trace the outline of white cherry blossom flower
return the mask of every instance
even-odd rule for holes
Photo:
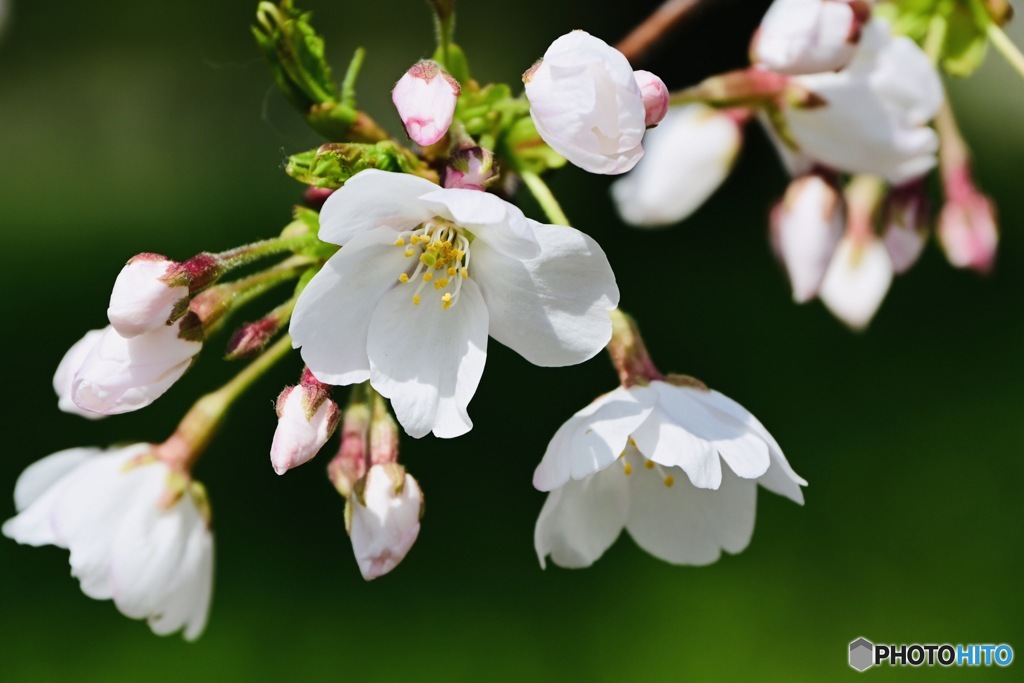
[[[392,99],[410,138],[419,144],[425,146],[438,142],[446,133],[451,124],[461,88],[458,82],[433,61],[421,61],[411,67],[398,82],[392,92]]]
[[[548,555],[558,566],[587,567],[599,558],[625,528],[642,549],[670,563],[702,565],[716,561],[723,549],[734,554],[745,549],[754,527],[756,489],[759,485],[801,504],[804,481],[790,467],[776,441],[751,414],[734,401],[691,380],[669,377],[667,381],[654,380],[646,386],[621,387],[597,399],[566,422],[556,433],[534,475],[534,487],[549,493],[535,528],[535,548],[543,566]]]
[[[835,186],[819,175],[811,174],[797,178],[790,183],[782,201],[772,217],[772,227],[779,252],[792,286],[794,302],[803,303],[815,298],[843,232],[845,212],[841,194]]]
[[[190,293],[188,284],[172,284],[172,279],[179,264],[160,255],[145,253],[132,258],[119,273],[113,287],[107,312],[111,326],[124,338],[132,338],[167,325],[173,314],[183,307],[187,302]]]
[[[424,503],[422,492],[416,480],[397,464],[379,464],[371,467],[348,500],[346,518],[353,549],[363,578],[368,581],[390,572],[403,560],[418,536]]]
[[[630,173],[612,184],[611,190],[617,209],[625,222],[639,226],[663,226],[681,221],[698,209],[723,182],[731,170],[742,141],[740,128],[734,117],[702,104],[673,107],[658,127],[647,132],[647,154]]]
[[[206,624],[212,588],[213,540],[208,525],[208,511],[201,487],[190,482],[181,486],[178,497],[167,497],[167,486],[174,478],[166,464],[146,457],[151,445],[139,444],[105,451],[92,448],[76,448],[55,453],[29,466],[20,476],[15,487],[15,504],[18,514],[4,523],[2,533],[20,543],[35,546],[52,545],[69,550],[72,575],[80,581],[82,591],[91,598],[102,600],[112,599],[119,610],[132,619],[146,619],[153,632],[162,636],[183,629],[186,640],[196,640]]]
[[[875,19],[865,25],[861,41],[853,60],[841,71],[798,76],[792,80],[813,95],[804,104],[794,104],[786,100],[783,113],[791,135],[802,151],[823,165],[841,171],[881,175],[896,185],[920,176],[935,166],[938,137],[928,124],[936,115],[943,99],[943,90],[937,71],[923,51],[908,37],[891,35],[886,21]]]
[[[642,94],[628,60],[617,50],[584,31],[576,30],[560,37],[551,44],[542,59],[523,75],[523,79],[533,121],[539,134],[548,145],[575,165],[593,173],[618,174],[630,170],[643,155],[642,143],[647,117]]]
[[[459,436],[473,427],[466,410],[482,375],[489,335],[539,366],[561,366],[579,363],[600,352],[611,336],[610,310],[618,304],[618,289],[606,256],[594,240],[573,228],[541,224],[526,218],[519,209],[493,195],[475,190],[445,189],[412,175],[369,170],[359,173],[328,199],[321,213],[320,239],[343,246],[302,291],[291,320],[292,339],[315,378],[327,384],[346,385],[366,381],[391,401],[398,419],[410,436],[419,437],[431,432],[442,438]]]
[[[775,0],[762,20],[751,49],[753,62],[765,68],[782,74],[806,74],[836,71],[846,66],[855,53],[862,26],[871,13],[867,2],[840,0]]]
[[[71,398],[80,409],[106,415],[121,414],[146,407],[166,392],[189,368],[203,344],[182,328],[190,321],[187,317],[170,326],[165,325],[144,334],[128,339],[122,337],[111,325],[104,329],[75,372],[71,384]]]

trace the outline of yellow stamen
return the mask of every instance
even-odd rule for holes
[[[452,266],[447,269],[447,275],[450,276],[454,276],[457,274],[458,270],[456,267]]]
[[[424,282],[430,282],[433,276],[434,275],[430,272],[426,272],[422,277]]]
[[[451,307],[452,303],[449,301],[443,301],[442,304],[442,310],[446,310]]]
[[[409,277],[406,273],[402,273],[399,277],[399,281],[403,283],[407,283],[409,281]]]
[[[623,470],[625,475],[631,475],[632,471],[632,469],[631,465],[627,462],[623,464]]]
[[[413,297],[413,301],[414,305],[418,306],[420,303],[420,295],[416,293]]]
[[[410,248],[405,250],[404,255],[406,257],[412,257],[414,253],[414,250]]]
[[[647,460],[645,463],[645,467],[648,469],[652,469],[655,467],[655,463],[651,460]]]
[[[460,273],[463,278],[468,278],[468,270],[465,266],[461,268],[461,273]]]
[[[409,239],[410,244],[414,245],[418,244],[420,240],[420,236],[416,235],[412,235]]]
[[[667,487],[671,488],[674,484],[674,477],[670,475],[664,477],[664,485]]]
[[[446,292],[442,297],[442,301],[446,303],[450,302],[451,300],[452,295],[450,292]]]
[[[395,246],[404,246],[405,242],[403,238],[399,237],[394,243]]]

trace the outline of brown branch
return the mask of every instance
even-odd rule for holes
[[[689,11],[699,4],[701,0],[666,0],[660,7],[616,45],[617,49],[625,55],[631,62],[641,59],[654,44],[677,23],[686,16]]]

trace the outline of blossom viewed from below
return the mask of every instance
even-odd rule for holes
[[[861,0],[775,0],[764,17],[754,39],[751,51],[753,60],[764,68],[784,74],[805,74],[837,71],[845,67],[855,53],[862,25],[870,15],[870,7]]]
[[[624,527],[641,547],[654,556],[674,564],[705,565],[717,560],[722,550],[735,554],[747,547],[753,530],[757,484],[801,504],[804,481],[791,469],[778,444],[759,421],[737,403],[690,380],[673,383],[671,379],[612,390],[573,416],[556,433],[534,475],[534,487],[549,493],[535,528],[535,548],[543,566],[548,555],[559,566],[576,568],[589,566],[609,548]]]
[[[410,436],[419,437],[431,432],[442,438],[458,437],[473,427],[466,410],[483,372],[488,334],[538,366],[561,366],[579,363],[600,352],[612,334],[608,313],[619,301],[614,275],[600,246],[584,233],[566,226],[544,225],[525,217],[519,209],[493,195],[473,190],[440,188],[429,181],[404,174],[367,170],[358,174],[327,199],[321,214],[320,239],[344,246],[303,289],[290,323],[294,344],[317,379],[327,384],[344,385],[367,381],[391,402],[399,421]]]
[[[647,117],[642,94],[628,60],[617,50],[584,31],[576,30],[558,38],[549,47],[541,61],[524,74],[523,79],[533,121],[545,142],[576,166],[593,173],[604,174],[619,174],[631,169],[645,153],[642,146]]]
[[[20,543],[34,546],[53,545],[69,550],[72,575],[80,581],[82,591],[91,598],[112,601],[123,614],[133,619],[146,619],[153,632],[162,635],[182,630],[186,640],[196,640],[205,627],[212,590],[213,548],[204,493],[193,484],[181,484],[174,497],[168,498],[168,486],[175,483],[171,470],[160,461],[146,458],[151,444],[138,444],[106,451],[92,448],[76,448],[55,453],[29,466],[17,480],[14,503],[18,514],[4,523],[2,533]]]

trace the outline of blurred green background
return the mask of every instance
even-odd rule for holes
[[[933,242],[916,268],[898,280],[868,333],[851,334],[817,303],[796,307],[767,245],[766,212],[786,181],[761,133],[751,128],[738,168],[721,191],[687,223],[660,232],[635,231],[617,223],[604,180],[569,167],[550,180],[572,220],[603,243],[619,276],[623,305],[637,316],[662,369],[694,374],[750,408],[779,439],[795,469],[810,481],[804,509],[766,492],[750,549],[705,568],[674,568],[645,555],[625,536],[590,570],[540,570],[532,546],[533,523],[544,498],[530,487],[531,472],[556,426],[616,381],[604,358],[569,369],[540,370],[494,342],[482,385],[469,409],[477,427],[458,441],[403,440],[403,458],[429,499],[425,524],[414,549],[397,572],[367,585],[361,580],[343,529],[341,501],[323,475],[329,455],[279,478],[268,464],[275,396],[301,367],[294,357],[244,398],[197,471],[214,503],[217,561],[213,609],[207,631],[197,644],[156,636],[106,603],[86,599],[68,573],[66,551],[0,542],[0,680],[543,680],[832,680],[856,675],[846,662],[847,643],[862,635],[876,642],[1008,642],[1024,659],[1024,595],[1019,582],[1024,551],[1024,419],[1024,265],[1022,169],[1024,82],[994,54],[974,80],[949,86],[974,149],[980,183],[999,203],[1005,233],[995,274],[985,279],[951,269]],[[319,144],[275,90],[248,33],[255,0],[159,3],[16,2],[0,48],[0,206],[4,231],[4,455],[0,463],[0,492],[10,492],[21,469],[48,453],[71,446],[164,438],[193,399],[226,379],[233,369],[217,360],[225,338],[217,338],[186,378],[148,411],[93,423],[57,412],[49,380],[63,352],[88,329],[102,326],[109,288],[125,259],[143,250],[180,258],[274,234],[285,224],[302,188],[281,171],[284,156]],[[616,41],[655,5],[520,0],[514,3],[461,2],[458,33],[478,79],[515,82],[553,38],[576,27]],[[362,105],[393,131],[401,129],[389,101],[390,86],[410,63],[433,50],[429,14],[423,1],[308,1],[339,72],[356,44],[369,49],[359,91]],[[744,61],[746,43],[767,1],[714,0],[642,62],[677,88]],[[1007,670],[917,671],[917,676],[1012,677],[1024,660]],[[875,669],[872,678],[906,676],[908,669]]]

